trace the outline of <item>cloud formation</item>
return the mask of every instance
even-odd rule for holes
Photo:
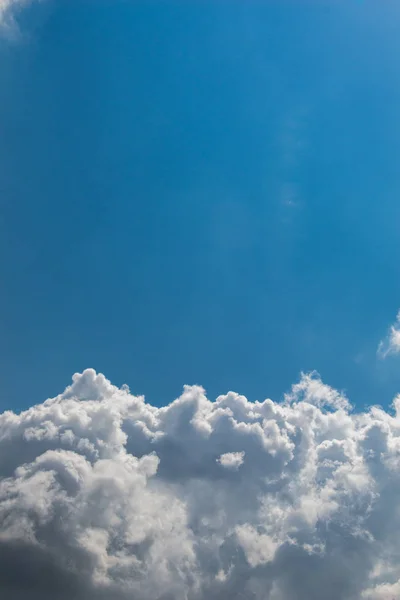
[[[268,400],[253,403],[232,391],[210,403],[201,387],[185,387],[181,396],[166,407],[156,408],[130,393],[128,387],[116,388],[103,376],[90,369],[73,377],[73,383],[62,394],[19,414],[8,411],[0,416],[0,592],[3,600],[128,600],[226,600],[230,599],[275,600],[377,600],[400,596],[399,498],[400,488],[400,397],[395,399],[393,415],[375,407],[364,413],[353,415],[347,398],[321,382],[317,375],[304,375],[281,404]]]
[[[385,358],[389,355],[396,354],[400,352],[400,310],[397,315],[395,323],[391,326],[387,336],[380,343],[378,347],[378,354],[381,358]]]
[[[41,2],[41,0],[0,0],[0,28],[4,31],[4,30],[15,33],[15,18],[19,11],[23,8],[29,5],[33,5],[35,3]]]
[[[24,4],[26,4],[26,0],[0,0],[0,24],[3,25],[10,21],[13,9],[15,9]]]

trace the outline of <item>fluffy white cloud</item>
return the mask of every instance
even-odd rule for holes
[[[378,355],[384,358],[391,354],[396,354],[400,352],[400,310],[397,315],[395,323],[390,327],[388,334],[385,339],[381,341],[378,347]]]
[[[221,465],[229,469],[237,469],[243,464],[245,452],[230,452],[221,455],[218,460]]]
[[[353,415],[347,399],[312,375],[304,375],[281,405],[270,400],[252,403],[244,397],[231,392],[210,402],[201,387],[185,387],[182,395],[172,403],[159,409],[132,395],[127,387],[117,389],[103,376],[90,369],[73,377],[73,383],[60,395],[19,414],[8,411],[0,415],[0,590],[3,600],[111,600],[201,600],[206,599],[301,600],[379,600],[400,595],[400,510],[400,397],[395,400],[392,414],[376,408]]]

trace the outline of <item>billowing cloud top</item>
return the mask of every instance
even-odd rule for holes
[[[304,376],[281,405],[270,400],[252,403],[232,392],[210,403],[201,387],[185,387],[182,395],[168,406],[157,408],[130,394],[128,387],[116,388],[103,376],[90,369],[73,377],[73,383],[60,395],[19,414],[5,412],[0,417],[0,593],[3,600],[128,600],[200,600],[207,599],[300,600],[384,599],[400,596],[399,492],[400,488],[400,399],[395,399],[393,416],[379,408],[353,415],[346,399],[314,376]]]

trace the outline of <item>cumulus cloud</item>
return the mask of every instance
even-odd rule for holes
[[[364,413],[353,413],[346,397],[323,383],[316,374],[304,375],[282,402],[252,402],[232,391],[210,402],[201,386],[185,387],[179,398],[160,409],[131,394],[127,387],[116,388],[102,375],[90,369],[74,375],[72,383],[62,394],[18,414],[8,411],[0,415],[0,593],[3,600],[206,600],[250,599],[255,600],[377,600],[400,596],[399,500],[400,496],[400,397],[395,399],[391,413],[375,407]]]
[[[224,467],[231,469],[238,469],[243,463],[245,452],[230,452],[223,454],[219,457],[218,462]]]
[[[397,315],[395,323],[391,325],[390,329],[386,338],[381,341],[378,347],[378,355],[382,358],[386,358],[388,355],[400,353],[400,310]]]

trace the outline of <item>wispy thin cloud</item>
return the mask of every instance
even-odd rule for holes
[[[15,30],[15,18],[18,11],[25,7],[34,3],[35,2],[39,2],[42,0],[0,0],[0,30],[6,31]]]
[[[26,2],[26,0],[0,0],[0,23],[3,25],[6,21],[10,19],[11,14],[12,10],[21,5],[21,4]]]
[[[384,359],[389,355],[398,354],[400,351],[400,310],[397,315],[396,320],[394,324],[392,324],[386,337],[379,343],[377,352],[379,357]]]

